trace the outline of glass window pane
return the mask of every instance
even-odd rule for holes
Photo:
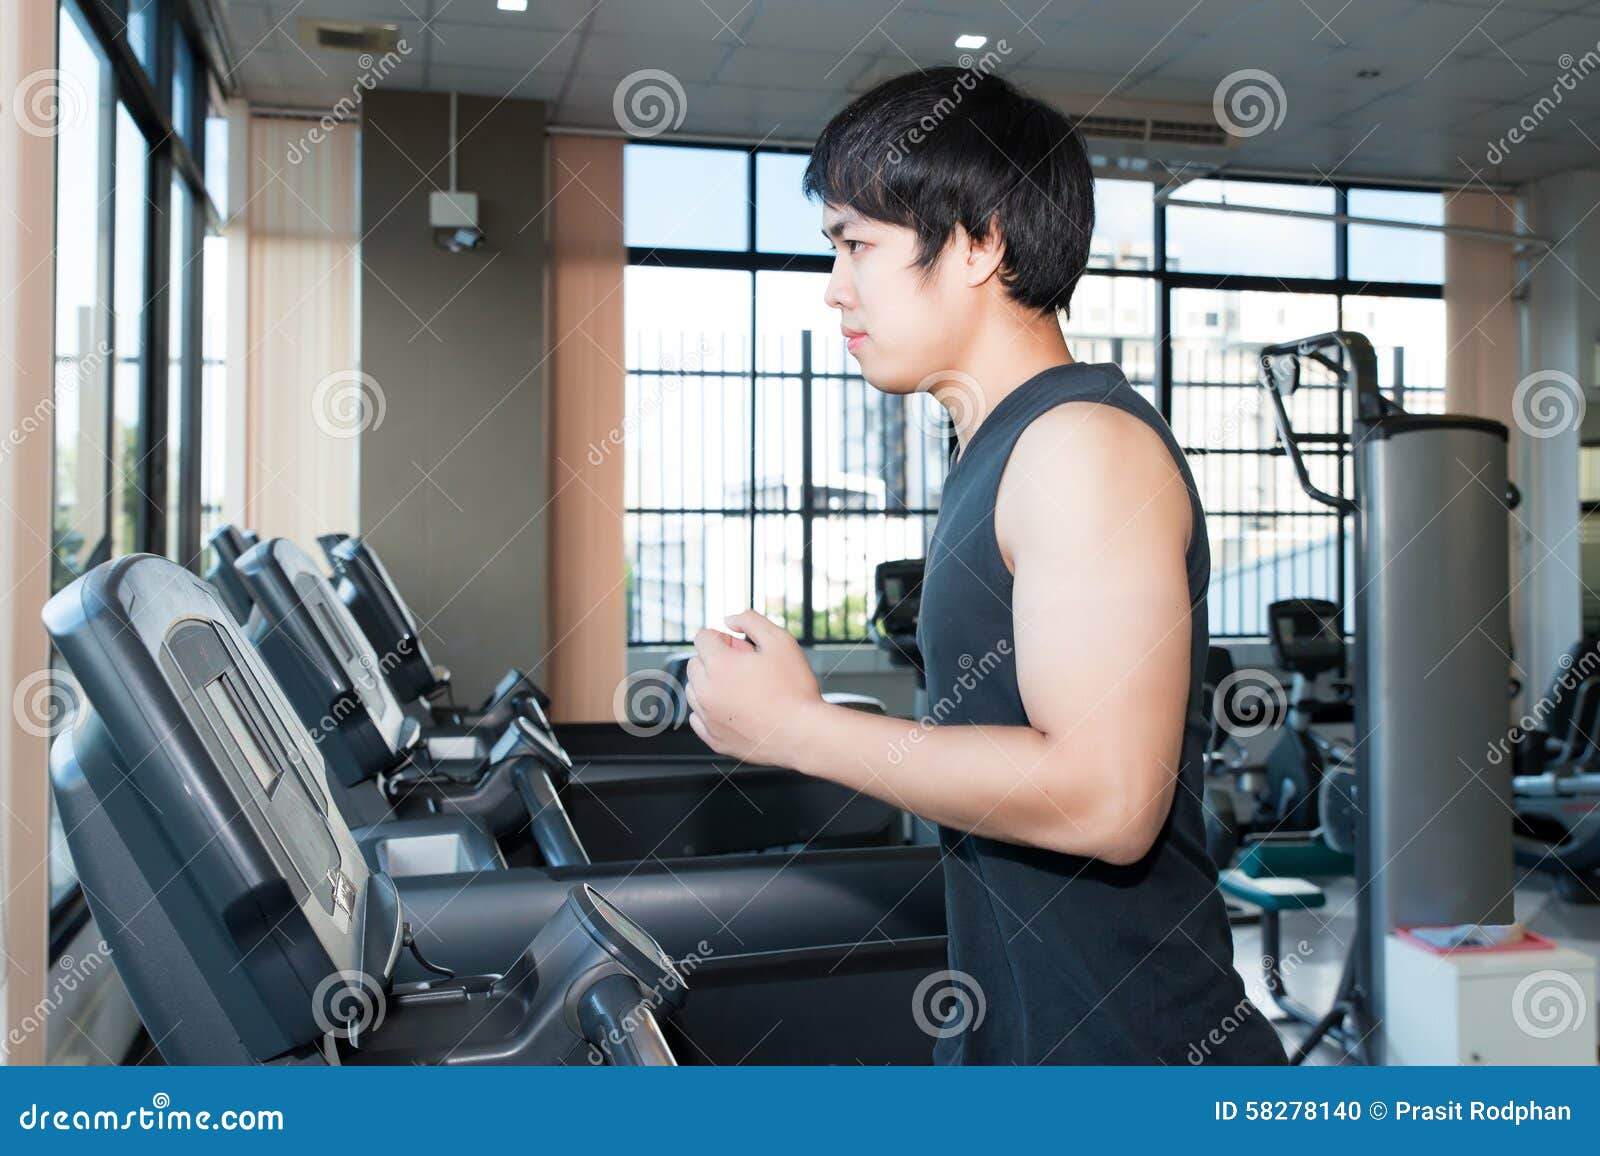
[[[1120,366],[1128,379],[1147,399],[1153,401],[1156,366],[1155,316],[1156,282],[1151,278],[1098,276],[1091,274],[1082,278],[1074,295],[1069,318],[1061,324],[1074,360],[1090,362],[1113,362]]]
[[[1361,295],[1344,298],[1342,327],[1364,333],[1372,343],[1377,356],[1379,387],[1412,413],[1444,413],[1446,356],[1445,303],[1442,299],[1391,298]]]
[[[147,73],[153,77],[157,71],[157,35],[160,0],[128,0],[128,15],[126,32],[130,46]]]
[[[1095,200],[1096,220],[1089,263],[1090,267],[1147,270],[1154,268],[1153,207],[1154,186],[1150,182],[1112,179],[1095,179]]]
[[[141,458],[140,435],[142,427],[143,326],[146,303],[146,228],[150,208],[147,190],[147,142],[124,105],[119,105],[117,120],[115,271],[116,360],[113,435],[113,509],[115,554],[138,550],[141,503]]]
[[[108,272],[101,199],[109,181],[108,150],[113,121],[108,105],[110,88],[108,68],[65,6],[59,20],[59,65],[83,94],[84,116],[64,119],[57,140],[59,170],[64,175],[56,184],[56,219],[78,224],[58,231],[55,255],[55,411],[53,549],[52,587],[59,590],[105,555],[110,520],[106,503],[108,378],[111,343],[104,297]]]
[[[629,246],[723,250],[748,249],[747,154],[741,150],[629,145],[624,148],[624,241]]]
[[[822,210],[820,205],[807,199],[801,191],[801,182],[810,155],[800,154],[757,153],[756,165],[757,248],[768,252],[829,254],[833,247],[821,233]]]
[[[1215,637],[1264,634],[1266,604],[1288,596],[1338,598],[1338,573],[1348,554],[1337,516],[1302,492],[1287,457],[1274,453],[1276,434],[1270,406],[1257,383],[1257,355],[1263,345],[1329,330],[1338,325],[1338,301],[1332,295],[1208,290],[1173,291],[1172,428],[1187,455],[1207,514],[1212,576],[1208,604],[1210,630]],[[1298,432],[1334,433],[1349,429],[1347,399],[1328,374],[1312,365],[1288,405]],[[1339,446],[1307,446],[1307,465],[1315,483],[1332,492],[1342,492]]]
[[[1370,226],[1350,225],[1348,232],[1348,254],[1349,276],[1355,280],[1421,283],[1442,283],[1444,278],[1444,234]],[[1442,193],[1386,190],[1351,189],[1347,198],[1349,215],[1439,225],[1444,223],[1444,199]]]
[[[227,291],[228,277],[228,240],[222,235],[210,234],[204,240],[202,281],[203,297],[201,399],[201,470],[200,491],[201,511],[200,539],[203,544],[223,522],[229,423],[227,379],[228,329]],[[202,560],[202,570],[211,563],[208,558]]]
[[[166,540],[164,547],[167,556],[181,563],[190,561],[180,555],[181,541],[182,478],[187,445],[184,432],[185,371],[189,354],[187,336],[190,332],[188,298],[190,279],[190,223],[193,210],[192,196],[181,178],[174,178],[172,185],[168,279],[168,349],[165,518]]]
[[[1176,271],[1197,271],[1285,277],[1332,277],[1335,272],[1335,227],[1332,223],[1260,214],[1168,205],[1167,214],[1167,268]],[[1336,195],[1331,188],[1260,182],[1197,180],[1183,186],[1172,199],[1248,205],[1324,213],[1334,212]]]
[[[229,130],[225,104],[214,88],[204,125],[204,176],[206,191],[218,214],[225,218],[229,215],[228,191]]]
[[[179,26],[173,25],[173,61],[172,90],[170,107],[173,126],[178,136],[192,147],[194,126],[195,94],[195,57],[190,47],[188,39]]]

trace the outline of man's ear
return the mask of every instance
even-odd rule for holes
[[[990,220],[984,239],[980,241],[962,229],[961,235],[965,245],[964,270],[968,286],[976,288],[997,274],[1005,254],[1005,245],[997,213]]]

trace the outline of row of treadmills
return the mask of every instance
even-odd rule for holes
[[[900,811],[820,780],[716,757],[685,727],[651,735],[610,723],[553,727],[541,689],[515,670],[476,708],[451,703],[447,673],[430,658],[420,627],[370,543],[338,535],[320,540],[328,570],[287,538],[267,541],[227,526],[212,538],[216,562],[204,581],[168,560],[140,554],[101,564],[48,602],[44,623],[83,695],[74,724],[52,747],[52,788],[88,903],[153,1044],[168,1063],[927,1063],[933,1040],[913,993],[946,962],[942,876],[937,847],[909,844]]]

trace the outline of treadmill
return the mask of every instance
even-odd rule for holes
[[[827,852],[782,863],[763,855],[635,865],[624,871],[501,867],[440,872],[435,849],[402,844],[451,839],[449,832],[396,833],[390,871],[379,868],[343,818],[326,758],[214,589],[169,560],[136,554],[105,563],[55,596],[44,610],[45,627],[85,693],[77,724],[52,746],[51,782],[90,907],[143,1022],[168,1062],[197,1064],[506,1063],[927,1063],[932,1047],[911,995],[945,960],[943,935],[925,933],[942,915],[942,896],[919,883],[926,864],[885,852]]]
[[[402,701],[424,698],[439,721],[464,721],[462,709],[446,701],[450,692],[450,671],[429,658],[421,639],[422,628],[375,549],[360,538],[342,533],[319,535],[318,542],[328,562],[335,587],[375,647],[382,653],[404,647],[413,657],[396,664],[390,681]],[[659,671],[638,671],[628,679],[627,706],[633,725],[612,722],[560,724],[562,742],[573,754],[586,760],[690,759],[703,761],[721,759],[688,728],[687,665],[693,650],[666,656]],[[551,710],[551,698],[518,668],[510,669],[491,695],[491,700],[513,689],[535,700],[542,712]],[[824,701],[871,713],[886,714],[882,700],[858,693],[832,691],[823,693]]]
[[[752,852],[783,847],[887,847],[905,843],[903,811],[885,802],[784,768],[748,764],[714,754],[686,727],[633,735],[613,724],[552,725],[543,710],[549,699],[519,671],[510,671],[487,702],[470,714],[436,700],[449,686],[428,654],[417,619],[396,590],[375,550],[358,538],[330,534],[318,539],[333,568],[332,584],[377,655],[392,690],[412,717],[426,720],[425,732],[494,743],[517,716],[526,717],[554,741],[561,753],[551,773],[567,811],[594,861]]]

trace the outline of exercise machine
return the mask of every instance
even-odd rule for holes
[[[396,840],[391,872],[382,869],[343,818],[325,756],[213,588],[168,560],[137,554],[106,563],[55,596],[43,612],[47,631],[83,689],[85,707],[52,749],[51,781],[91,910],[146,1028],[169,1063],[584,1063],[595,1057],[621,1063],[774,1063],[927,1062],[932,1041],[916,1023],[912,991],[945,963],[941,894],[920,849],[824,853],[787,862],[759,856],[643,864],[585,874],[550,868],[449,869],[438,847],[452,836],[431,830]]]
[[[1517,771],[1512,780],[1517,864],[1550,874],[1555,893],[1569,901],[1590,904],[1600,902],[1600,670],[1600,639],[1585,636],[1563,655],[1551,684],[1536,706],[1539,728],[1519,732],[1507,756]]]
[[[1356,654],[1353,666],[1353,745],[1347,770],[1324,774],[1321,805],[1325,830],[1338,825],[1354,847],[1357,930],[1333,1005],[1320,1015],[1289,997],[1281,969],[1280,915],[1321,905],[1321,890],[1301,879],[1255,879],[1238,870],[1224,871],[1218,881],[1227,896],[1261,908],[1265,980],[1283,1016],[1304,1021],[1310,1030],[1293,1058],[1300,1061],[1325,1038],[1361,1061],[1385,1062],[1391,1007],[1397,1012],[1418,993],[1388,983],[1392,945],[1408,929],[1466,924],[1507,925],[1513,921],[1513,856],[1504,800],[1510,793],[1510,768],[1491,764],[1487,754],[1505,735],[1508,636],[1508,510],[1517,500],[1506,467],[1507,429],[1499,423],[1465,415],[1409,415],[1378,391],[1376,358],[1365,336],[1341,330],[1263,349],[1260,381],[1272,405],[1280,442],[1306,495],[1353,522]],[[1354,488],[1352,497],[1329,493],[1312,476],[1286,406],[1311,365],[1332,374],[1349,399]],[[1518,1056],[1486,1057],[1487,1062],[1536,1062],[1541,1042],[1523,1037]],[[1486,1017],[1511,1014],[1499,1006],[1472,1009]],[[1440,574],[1449,575],[1450,598],[1438,597]],[[1531,972],[1539,966],[1537,951],[1523,955]],[[1343,790],[1352,807],[1331,799],[1334,790]]]

